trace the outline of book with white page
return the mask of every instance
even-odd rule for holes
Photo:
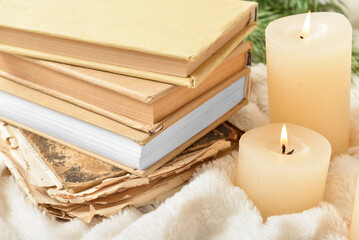
[[[248,76],[243,76],[218,93],[213,97],[203,103],[188,114],[151,138],[143,146],[133,139],[114,132],[67,115],[43,106],[37,103],[16,96],[5,88],[0,88],[0,118],[14,125],[25,127],[30,130],[34,130],[44,136],[51,136],[51,138],[57,140],[70,146],[76,146],[76,150],[84,150],[85,153],[93,153],[97,156],[102,156],[107,159],[115,161],[136,169],[146,169],[176,149],[182,147],[186,142],[188,146],[193,142],[187,141],[202,132],[227,113],[235,108],[244,100],[248,90]],[[1,79],[2,82],[10,80]]]

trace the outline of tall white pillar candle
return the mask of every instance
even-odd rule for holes
[[[288,122],[298,124],[317,131],[328,139],[332,146],[333,156],[345,152],[349,142],[349,114],[350,94],[352,29],[350,23],[342,14],[331,13],[312,13],[310,17],[309,30],[303,30],[306,14],[295,15],[279,19],[270,23],[266,30],[266,43],[268,78],[269,117],[271,122]]]
[[[329,142],[321,135],[309,129],[293,124],[286,124],[288,135],[288,142],[283,150],[283,143],[280,142],[282,124],[268,124],[267,125],[253,129],[247,132],[240,138],[239,147],[238,160],[235,184],[244,190],[260,211],[263,217],[299,212],[316,206],[323,198],[329,164],[331,153],[331,148]]]

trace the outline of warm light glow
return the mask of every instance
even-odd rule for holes
[[[309,10],[307,15],[302,29],[301,36],[300,36],[301,38],[305,38],[309,37],[310,29],[310,15],[311,11]]]
[[[284,124],[282,128],[280,142],[281,146],[283,145],[287,146],[288,144],[287,134],[287,130],[285,124]]]

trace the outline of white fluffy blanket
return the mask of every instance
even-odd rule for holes
[[[348,224],[350,223],[356,180],[359,173],[359,88],[353,84],[351,105],[352,111],[351,136],[351,147],[346,154],[332,160],[330,167],[325,195],[325,202],[314,208],[298,214],[269,217],[264,224],[260,213],[242,190],[234,186],[231,181],[235,171],[235,152],[201,168],[187,185],[180,191],[162,203],[156,202],[139,209],[127,208],[114,216],[101,222],[88,225],[77,219],[67,222],[60,222],[46,216],[44,212],[26,201],[24,195],[4,167],[4,163],[0,161],[0,239],[12,240],[19,239],[101,239],[105,240],[110,239],[347,239],[349,232]],[[264,65],[260,65],[253,68],[253,92],[249,104],[233,116],[231,121],[243,129],[247,130],[268,123],[267,111],[266,74]]]

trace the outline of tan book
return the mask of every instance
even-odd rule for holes
[[[147,131],[154,131],[155,125],[195,98],[222,82],[229,77],[241,70],[247,65],[251,65],[250,52],[252,44],[247,42],[243,42],[211,73],[199,87],[192,89],[121,75],[79,67],[46,61],[12,55],[7,53],[0,53],[0,75],[21,84],[72,103],[92,111],[140,130]]]
[[[0,122],[0,157],[5,163],[18,183],[26,193],[30,201],[39,206],[46,209],[51,214],[64,219],[68,219],[72,217],[78,217],[88,223],[95,215],[110,216],[127,205],[141,206],[164,194],[168,195],[173,190],[181,185],[190,178],[194,169],[202,164],[225,154],[236,147],[242,132],[227,122],[222,124],[195,143],[179,155],[147,176],[140,177],[61,145],[57,143],[26,131]]]
[[[143,174],[156,168],[157,164],[162,164],[175,156],[201,137],[217,126],[245,104],[250,88],[249,69],[245,69],[213,88],[183,107],[164,122],[162,129],[153,134],[148,134],[72,104],[45,94],[0,77],[0,105],[1,111],[0,118],[9,123],[20,127],[63,144],[107,162],[120,166],[133,172],[133,167],[142,170],[135,173]],[[127,153],[131,149],[132,154]]]
[[[193,87],[199,84],[203,75],[218,64],[213,54],[221,50],[225,58],[257,25],[257,3],[234,0],[187,1],[177,0],[173,1],[161,0],[150,1],[142,0],[125,0],[120,2],[113,0],[102,2],[94,0],[82,0],[76,1],[64,0],[56,4],[39,0],[28,1],[24,0],[0,1],[0,50],[5,52],[108,71],[149,79]],[[76,9],[76,14],[70,13]]]

